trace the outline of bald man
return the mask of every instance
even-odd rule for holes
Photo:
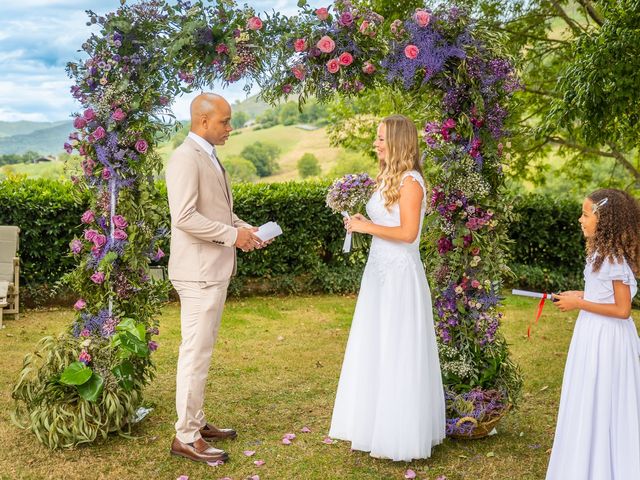
[[[203,409],[205,387],[213,349],[219,328],[230,277],[236,272],[236,247],[246,252],[264,246],[254,233],[256,229],[233,214],[233,199],[228,177],[217,156],[215,146],[225,144],[231,131],[231,107],[223,97],[208,92],[195,98],[191,105],[191,129],[186,139],[171,156],[166,171],[166,180],[171,218],[171,252],[169,260],[169,277],[180,298],[182,341],[180,345],[177,369],[176,405],[177,412],[176,433],[170,452],[200,462],[226,461],[229,457],[225,451],[211,446],[207,441],[230,439],[237,437],[235,430],[218,428],[207,421]]]

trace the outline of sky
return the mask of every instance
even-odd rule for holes
[[[82,43],[97,28],[87,26],[87,16],[84,10],[92,10],[100,15],[115,10],[120,4],[120,0],[0,0],[0,121],[57,121],[67,119],[81,107],[68,93],[73,81],[67,76],[65,69],[67,62],[85,58],[78,51]],[[253,6],[258,12],[277,10],[288,16],[297,13],[297,0],[245,0],[237,3]],[[213,85],[211,89],[222,94],[231,102],[246,98],[242,81],[223,90],[221,85]],[[179,119],[187,119],[189,103],[196,94],[184,95],[175,101],[173,111]],[[308,3],[315,6],[329,5],[330,1],[313,0]],[[135,0],[127,0],[129,4]]]

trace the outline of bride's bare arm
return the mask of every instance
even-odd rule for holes
[[[384,239],[389,240],[411,243],[416,239],[419,233],[420,220],[422,200],[424,194],[421,185],[416,181],[405,181],[400,190],[399,208],[400,210],[400,225],[396,227],[389,227],[375,224],[363,216],[358,214],[353,216],[345,222],[348,231],[370,234]]]

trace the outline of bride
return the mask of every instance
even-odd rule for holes
[[[358,213],[345,221],[346,230],[373,235],[373,239],[355,310],[337,392],[329,436],[334,438],[351,441],[352,449],[370,452],[371,456],[401,461],[430,457],[433,448],[445,438],[445,410],[443,389],[434,329],[430,292],[419,252],[420,234],[426,207],[426,190],[419,160],[417,131],[411,120],[401,115],[392,115],[384,119],[379,126],[374,144],[380,164],[377,189],[365,207],[370,220]]]

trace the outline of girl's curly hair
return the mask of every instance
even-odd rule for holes
[[[640,203],[628,193],[617,189],[601,189],[594,192],[587,197],[593,202],[595,209],[594,211],[598,219],[595,233],[593,237],[587,239],[586,245],[588,258],[593,261],[593,269],[596,273],[607,259],[620,263],[625,259],[636,276],[640,276]],[[602,206],[596,206],[600,202]]]

